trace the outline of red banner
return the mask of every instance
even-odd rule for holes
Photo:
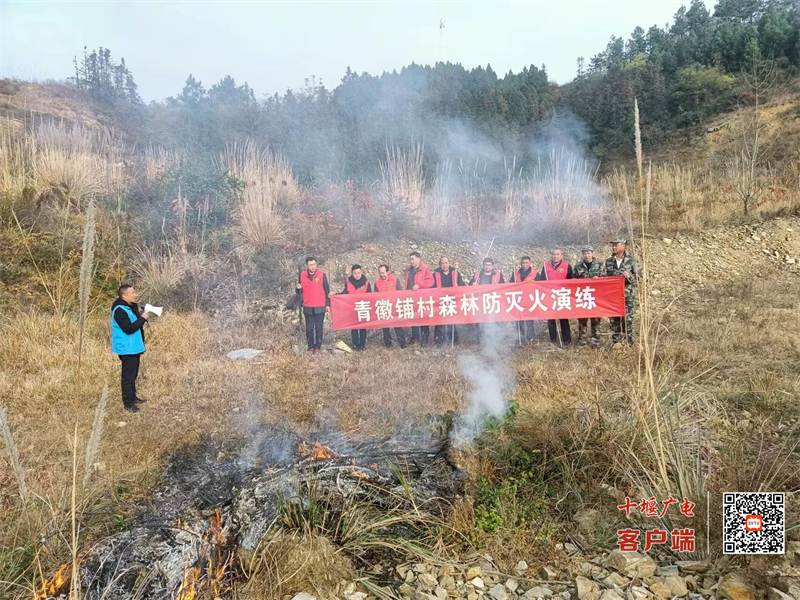
[[[608,277],[604,278],[528,282],[448,288],[437,288],[414,291],[401,291],[330,295],[333,330],[481,323],[486,322],[510,322],[524,320],[566,319],[625,316],[624,277]]]

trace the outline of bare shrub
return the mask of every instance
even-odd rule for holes
[[[299,185],[295,180],[287,158],[268,149],[260,147],[255,141],[249,140],[242,143],[237,142],[227,146],[220,158],[222,167],[232,176],[242,181],[244,185],[240,195],[240,203],[233,213],[237,228],[237,246],[240,252],[248,256],[260,251],[264,251],[284,239],[286,225],[285,220],[286,216],[297,209],[303,195]]]

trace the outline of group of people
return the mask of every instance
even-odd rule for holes
[[[574,266],[564,260],[562,248],[551,249],[551,259],[545,263],[539,271],[534,271],[530,256],[523,256],[508,282],[547,281],[570,279],[587,279],[609,276],[621,276],[625,278],[625,296],[626,316],[610,318],[613,344],[631,340],[637,281],[640,275],[631,255],[627,250],[627,239],[620,237],[611,241],[612,255],[603,262],[595,258],[593,246],[584,246],[581,251],[582,259]],[[378,266],[378,279],[370,284],[359,264],[352,265],[350,274],[341,293],[346,294],[428,289],[506,283],[504,276],[491,257],[484,258],[481,268],[468,279],[452,265],[447,257],[440,257],[439,267],[432,271],[423,263],[419,252],[414,251],[409,254],[409,264],[400,280],[385,263]],[[321,351],[325,313],[330,312],[330,284],[327,276],[318,266],[314,257],[307,257],[305,270],[300,273],[296,291],[301,299],[306,325],[308,353],[315,354]],[[411,326],[410,341],[404,328],[394,328],[394,341],[391,328],[383,328],[383,340],[386,347],[392,347],[395,341],[403,349],[409,342],[425,346],[430,344],[430,326]],[[599,318],[578,319],[578,343],[599,347]],[[548,320],[549,337],[551,341],[563,347],[572,343],[569,319]],[[436,325],[434,329],[434,344],[459,343],[458,325]],[[534,338],[534,324],[532,320],[517,322],[519,341],[531,342]],[[353,348],[362,351],[366,348],[367,329],[352,329],[351,333]],[[483,331],[482,325],[477,325],[477,334],[480,343]]]
[[[523,256],[510,278],[510,282],[540,280],[588,279],[607,276],[623,276],[625,280],[625,296],[626,316],[610,318],[613,343],[632,340],[632,327],[638,271],[622,237],[611,241],[613,254],[604,263],[595,259],[593,248],[589,246],[582,247],[582,260],[573,266],[563,259],[561,248],[552,248],[551,257],[538,272],[534,272],[530,256]],[[348,294],[456,287],[505,283],[504,275],[496,266],[492,258],[485,258],[480,269],[468,280],[452,265],[447,257],[440,258],[439,267],[433,271],[423,264],[420,253],[415,251],[409,254],[410,263],[401,280],[391,272],[388,265],[382,263],[378,269],[378,278],[371,284],[364,275],[362,267],[357,264],[352,265],[351,272],[341,293]],[[149,318],[149,312],[143,312],[137,302],[137,293],[133,286],[124,283],[118,290],[118,298],[111,306],[111,350],[121,360],[121,389],[124,408],[131,412],[138,412],[140,405],[146,401],[137,395],[136,385],[141,355],[145,352],[144,327]],[[308,350],[311,354],[320,353],[325,314],[330,311],[330,285],[327,275],[319,269],[314,258],[309,256],[306,260],[306,269],[300,273],[296,291],[300,298],[305,319]],[[578,319],[578,342],[599,346],[599,318]],[[547,321],[551,342],[566,346],[572,343],[569,319]],[[457,325],[438,325],[433,328],[435,344],[459,343],[459,334]],[[404,328],[396,327],[393,341],[391,328],[383,328],[383,343],[390,348],[395,340],[402,349],[408,341]],[[411,344],[429,345],[430,330],[428,326],[411,327]],[[519,340],[529,342],[534,338],[533,320],[517,322]],[[358,350],[365,350],[367,333],[366,329],[356,329],[351,331],[353,346]],[[478,337],[480,342],[484,324],[479,324]]]

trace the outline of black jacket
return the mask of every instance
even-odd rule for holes
[[[112,305],[112,312],[115,320],[124,333],[129,335],[141,329],[142,342],[145,336],[143,327],[147,320],[140,316],[141,314],[138,304],[135,303],[129,304],[125,302],[120,298],[115,301]],[[118,311],[114,309],[118,306],[126,306],[131,309],[138,318],[132,323],[128,315],[125,311]]]

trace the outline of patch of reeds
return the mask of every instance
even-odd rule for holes
[[[33,137],[35,146],[34,163],[34,176],[40,189],[56,188],[60,190],[69,201],[78,205],[87,197],[100,194],[106,190],[107,176],[107,164],[97,147],[101,147],[107,143],[107,138],[87,128],[77,125],[69,126],[63,121],[45,121],[34,129]]]
[[[523,174],[517,183],[519,202],[524,208],[527,226],[543,232],[548,232],[551,237],[562,240],[576,240],[584,238],[599,227],[608,208],[608,202],[602,189],[596,181],[597,168],[587,160],[563,148],[559,149],[553,147],[547,155],[540,155],[528,175]]]
[[[165,148],[151,144],[145,147],[142,156],[142,171],[145,179],[149,182],[155,182],[166,173],[168,169],[179,164],[184,159],[184,152],[177,150]]]
[[[95,410],[92,429],[89,437],[87,443],[84,460],[84,475],[82,485],[85,490],[90,478],[95,471],[101,442],[103,434],[103,426],[107,410],[108,400],[108,384],[103,387],[100,400]]]
[[[240,203],[234,211],[238,247],[246,256],[265,251],[284,238],[286,227],[285,218],[296,209],[302,198],[302,190],[293,176],[291,166],[287,158],[259,145],[253,139],[228,145],[220,157],[221,166],[232,176],[244,183],[240,195]]]
[[[409,212],[422,214],[425,208],[425,180],[423,162],[423,153],[424,149],[422,143],[417,142],[407,149],[403,149],[396,145],[387,145],[386,150],[386,160],[380,162],[383,193],[393,202],[402,204]]]

